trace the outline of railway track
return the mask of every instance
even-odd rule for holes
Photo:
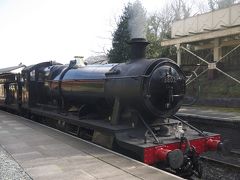
[[[226,162],[226,161],[213,158],[205,156],[202,156],[201,159],[204,159],[202,160],[207,161],[215,163],[219,165],[221,165],[225,166],[230,167],[232,168],[240,171],[240,165],[234,164],[236,163]]]
[[[228,155],[224,155],[219,153],[215,153],[209,152],[211,153],[207,153],[201,156],[201,160],[203,163],[203,179],[210,179],[217,180],[222,179],[239,180],[240,178],[240,152],[238,151],[231,151]]]

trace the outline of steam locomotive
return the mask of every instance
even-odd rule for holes
[[[188,124],[175,115],[182,103],[185,92],[185,84],[186,77],[174,61],[167,58],[153,59],[145,59],[145,50],[148,43],[145,39],[137,38],[131,40],[131,58],[127,63],[113,64],[96,64],[88,65],[82,61],[73,60],[68,65],[64,65],[54,62],[45,62],[26,67],[19,73],[0,73],[0,90],[1,107],[13,110],[27,117],[40,121],[46,121],[60,129],[80,137],[88,139],[93,142],[112,149],[123,152],[150,165],[169,167],[178,174],[185,175],[190,175],[194,173],[200,174],[200,166],[198,162],[199,155],[204,152],[211,150],[216,150],[224,148],[224,144],[220,140],[220,135],[207,132],[203,132]]]

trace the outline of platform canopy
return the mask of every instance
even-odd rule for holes
[[[239,3],[226,8],[217,10],[207,13],[198,15],[174,22],[171,28],[171,39],[168,39],[161,42],[161,46],[167,46],[176,45],[177,49],[177,61],[178,65],[181,65],[181,50],[189,53],[196,57],[204,63],[209,67],[199,74],[196,73],[196,70],[192,71],[195,73],[196,77],[195,79],[209,70],[209,74],[213,74],[213,69],[217,70],[223,74],[227,76],[236,82],[240,84],[240,80],[233,77],[223,71],[217,67],[217,63],[221,61],[230,54],[240,47],[240,5]],[[210,62],[204,59],[193,52],[193,48],[195,50],[212,49],[213,54],[213,58]],[[227,53],[223,55],[222,52],[222,47],[227,47],[225,46],[230,46],[234,48]],[[191,46],[191,50],[187,48]]]
[[[16,74],[21,73],[22,69],[26,67],[26,66],[22,64],[18,64],[20,65],[4,68],[0,69],[0,75],[7,74]]]
[[[240,43],[240,4],[236,4],[228,8],[226,8],[199,15],[191,17],[181,20],[177,21],[172,24],[171,35],[171,39],[164,40],[161,44],[163,46],[167,46],[179,44],[191,44],[196,45],[196,49],[200,49],[213,48],[217,42],[213,39],[219,39],[220,41],[218,46],[229,46],[234,45]]]

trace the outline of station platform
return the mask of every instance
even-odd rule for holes
[[[227,110],[227,108],[217,108],[205,107],[191,106],[193,107],[186,106],[182,106],[180,110],[178,111],[177,115],[182,117],[199,119],[204,120],[211,120],[221,122],[227,122],[240,123],[240,113],[232,111],[232,112]]]
[[[137,161],[99,146],[94,144],[62,132],[15,115],[0,110],[0,175],[5,179],[52,179],[68,179],[90,180],[97,179],[108,180],[112,179],[119,180],[129,179],[127,180],[144,179],[153,180],[157,179],[172,180],[181,178],[153,167],[149,166]],[[15,173],[19,173],[21,174],[17,177]],[[12,172],[7,172],[16,167]]]

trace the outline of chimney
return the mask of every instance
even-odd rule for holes
[[[143,38],[133,38],[129,43],[131,47],[131,57],[130,55],[131,61],[136,61],[142,59],[143,59],[147,56],[145,56],[146,46],[150,43]]]

